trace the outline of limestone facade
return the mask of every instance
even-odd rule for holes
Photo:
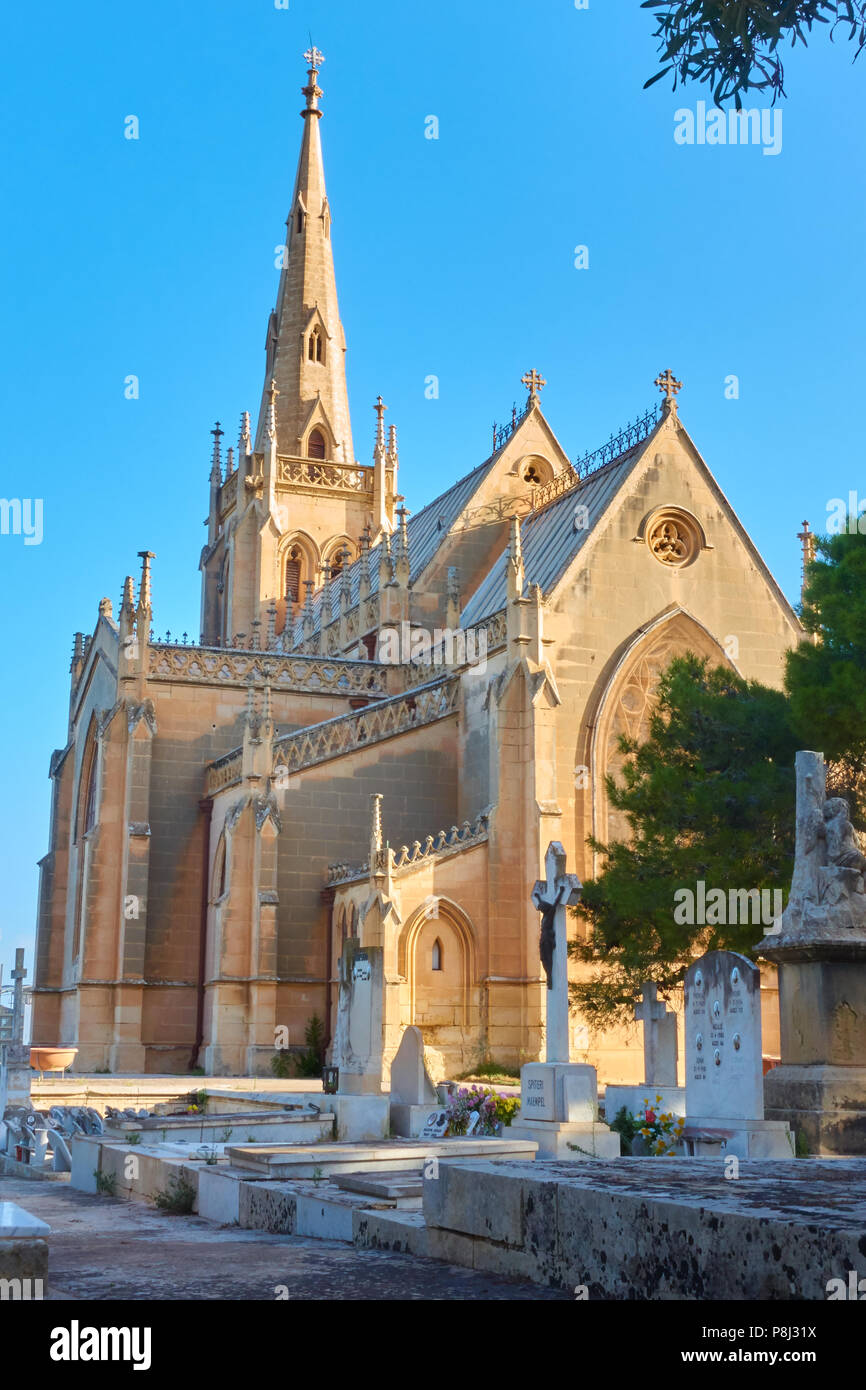
[[[237,453],[224,460],[219,426],[214,434],[199,643],[182,645],[153,639],[152,555],[142,551],[140,579],[127,578],[119,614],[103,599],[92,635],[75,635],[67,738],[51,760],[51,832],[41,872],[33,1041],[78,1046],[77,1068],[152,1072],[266,1073],[280,1037],[297,1048],[314,1013],[333,1037],[339,957],[346,938],[385,950],[386,1074],[404,1026],[418,1024],[443,1073],[467,1070],[485,1057],[513,1067],[542,1054],[544,1004],[537,915],[529,896],[550,840],[560,840],[580,877],[593,873],[585,836],[622,833],[606,802],[603,777],[617,766],[617,734],[645,732],[658,675],[673,654],[692,650],[778,687],[786,650],[802,638],[801,626],[682,424],[669,383],[661,407],[576,471],[541,410],[541,379],[531,373],[525,409],[494,435],[491,454],[415,515],[399,505],[397,436],[376,404],[372,464],[354,458],[319,131],[318,57],[313,56],[305,91],[304,131],[277,304],[268,326],[264,390],[256,431],[243,416]],[[601,1080],[633,1082],[641,1076],[642,1044],[636,1032],[580,1042],[573,1058],[597,1065]]]

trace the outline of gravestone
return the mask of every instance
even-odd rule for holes
[[[802,749],[796,753],[796,827],[795,858],[790,895],[776,930],[768,932],[757,948],[761,955],[778,966],[781,1060],[763,1081],[768,1116],[786,1120],[803,1135],[810,1154],[866,1154],[866,859],[844,798],[826,796],[826,772],[822,753]]]
[[[644,1060],[644,1082],[640,1085],[608,1085],[605,1097],[605,1120],[610,1123],[622,1107],[635,1116],[644,1109],[644,1101],[648,1102],[654,1110],[679,1115],[685,1114],[685,1088],[677,1086],[678,1047],[676,1014],[668,1009],[664,1001],[658,999],[656,983],[648,983],[643,986],[641,1003],[636,1006],[634,1012],[635,1021],[643,1023]]]
[[[361,948],[356,939],[348,938],[344,944],[341,958],[337,1018],[334,1046],[334,1063],[339,1069],[339,1094],[381,1094],[383,1065],[383,1023],[384,953],[381,947]]]
[[[559,842],[550,842],[545,858],[546,879],[537,881],[530,895],[534,906],[541,912],[540,956],[546,977],[546,1062],[526,1063],[521,1069],[521,1108],[509,1131],[511,1137],[537,1141],[539,1157],[555,1158],[610,1157],[620,1155],[620,1136],[598,1121],[596,1068],[570,1062],[567,932],[567,908],[580,902],[581,885],[577,876],[566,872],[566,853]]]
[[[420,1029],[410,1025],[404,1031],[396,1054],[391,1065],[391,1082],[390,1113],[392,1133],[406,1137],[415,1137],[419,1134],[432,1105],[437,1103],[436,1090],[425,1066],[423,1036]]]
[[[428,1113],[425,1122],[420,1128],[419,1137],[424,1138],[444,1138],[449,1122],[449,1112],[443,1108]]]
[[[786,1123],[764,1119],[760,975],[758,968],[744,956],[730,951],[711,951],[692,964],[685,976],[686,1084],[686,1124],[682,1139],[687,1153],[705,1157],[720,1153],[752,1158],[792,1158],[793,1138]]]

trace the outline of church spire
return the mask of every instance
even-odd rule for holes
[[[269,392],[273,379],[279,392],[276,414],[276,430],[280,455],[323,458],[350,465],[355,464],[345,376],[345,339],[339,313],[331,243],[331,215],[326,190],[319,124],[322,114],[318,103],[323,94],[317,82],[323,56],[314,46],[304,54],[308,67],[308,83],[304,86],[303,133],[291,208],[289,212],[277,303],[268,325],[265,377],[255,448],[263,451],[267,437]]]

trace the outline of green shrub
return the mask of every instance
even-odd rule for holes
[[[305,1048],[295,1051],[283,1050],[274,1054],[269,1063],[274,1076],[281,1079],[300,1078],[320,1078],[324,1064],[325,1044],[325,1028],[322,1020],[314,1013],[305,1027]]]
[[[169,1178],[167,1186],[153,1194],[153,1200],[157,1208],[175,1214],[191,1214],[196,1198],[196,1188],[184,1174],[174,1174]]]
[[[97,1192],[101,1195],[113,1197],[116,1196],[116,1187],[117,1177],[116,1173],[102,1172],[98,1169],[93,1171],[93,1175],[96,1183]]]

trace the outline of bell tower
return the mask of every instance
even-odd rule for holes
[[[307,65],[301,148],[286,229],[277,301],[268,321],[263,389],[254,439],[245,414],[236,457],[231,449],[225,474],[217,443],[211,463],[208,543],[203,552],[202,634],[205,642],[231,646],[240,637],[244,646],[269,629],[279,634],[298,612],[308,586],[319,589],[325,578],[359,556],[362,533],[374,541],[393,528],[397,486],[396,432],[392,427],[386,449],[381,438],[381,408],[372,465],[360,465],[354,455],[345,368],[346,342],[339,312],[331,239],[332,217],[326,190],[320,128],[322,91],[317,82],[324,56],[313,46],[304,55]]]

